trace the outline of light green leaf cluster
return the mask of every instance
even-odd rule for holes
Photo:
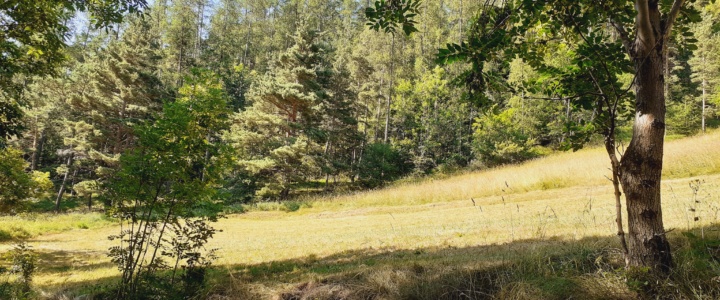
[[[22,211],[23,201],[33,198],[41,196],[52,186],[48,178],[49,174],[45,172],[33,172],[29,173],[25,171],[27,164],[22,157],[22,153],[20,150],[8,147],[0,150],[0,212],[4,213]]]

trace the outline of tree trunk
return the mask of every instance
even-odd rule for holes
[[[37,170],[38,162],[40,154],[40,149],[42,149],[41,145],[42,145],[44,137],[44,129],[39,132],[38,133],[37,127],[36,129],[33,136],[33,147],[32,145],[33,152],[31,158],[31,162],[30,167],[32,172],[33,171]],[[37,116],[36,118],[36,125],[37,123]]]
[[[626,265],[629,265],[629,252],[623,227],[622,214],[622,203],[621,198],[622,194],[620,185],[620,163],[617,156],[615,139],[616,133],[615,121],[616,116],[612,116],[613,120],[609,132],[606,136],[604,141],[607,153],[609,156],[611,163],[612,178],[611,180],[613,185],[616,208],[616,217],[617,235],[621,244],[623,255]]]
[[[376,114],[376,127],[375,129],[373,142],[377,142],[380,136],[381,121],[382,101],[382,97],[377,97],[377,102],[376,107],[377,105]],[[380,82],[380,86],[382,87],[384,83],[384,78],[381,78]]]
[[[247,16],[248,14],[248,9],[246,8],[244,12],[245,16],[244,21],[248,23],[248,30],[246,34],[246,40],[244,48],[243,61],[242,59],[243,63],[246,67],[249,65],[247,61],[248,55],[248,50],[250,41],[250,37],[252,32],[252,22],[250,22]]]
[[[44,129],[41,133],[39,142],[35,151],[33,154],[33,165],[32,170],[37,170],[38,166],[42,166],[42,154],[46,139],[45,131]]]
[[[705,133],[706,131],[706,105],[707,93],[706,91],[707,81],[704,77],[703,79],[702,86],[702,132]],[[704,62],[704,57],[703,60]]]
[[[67,161],[67,169],[64,175],[55,203],[55,212],[58,213],[60,212],[60,208],[61,200],[65,191],[68,177],[70,172],[70,169],[72,164],[73,154],[69,154]]]
[[[635,90],[636,94],[636,112],[632,139],[621,161],[620,180],[625,193],[628,218],[628,234],[627,238],[629,251],[628,265],[649,267],[655,271],[667,273],[672,266],[671,250],[664,231],[661,206],[661,180],[665,123],[664,66],[663,35],[660,23],[660,14],[657,1],[637,1],[638,17],[638,32],[633,56],[636,74]]]
[[[389,91],[387,96],[386,107],[386,115],[384,133],[384,137],[383,142],[386,143],[388,142],[389,125],[391,108],[391,102],[392,96],[394,89],[394,54],[395,36],[393,33],[392,37],[391,48],[390,74],[389,83]]]

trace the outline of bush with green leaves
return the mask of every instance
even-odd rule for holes
[[[40,196],[52,187],[52,183],[49,179],[49,173],[39,172],[35,171],[31,173],[25,171],[27,164],[22,156],[22,151],[12,148],[0,149],[0,213],[14,212],[22,208],[22,201],[34,197]]]
[[[154,121],[134,128],[138,138],[138,146],[121,157],[119,171],[108,186],[107,194],[112,203],[111,214],[121,222],[120,234],[109,237],[121,243],[110,249],[109,255],[121,272],[120,286],[114,296],[118,299],[173,299],[184,295],[189,296],[198,291],[204,281],[204,268],[210,265],[215,252],[204,247],[217,231],[208,223],[216,220],[220,209],[217,203],[217,191],[221,186],[221,179],[230,163],[230,149],[219,141],[221,132],[227,128],[229,112],[225,94],[219,81],[213,74],[196,70],[179,92],[180,96],[176,101],[166,104],[161,115]]]
[[[668,130],[670,134],[690,135],[698,131],[701,127],[700,123],[701,121],[701,108],[696,105],[691,97],[684,97],[683,101],[679,102],[672,102],[667,106],[669,123]]]
[[[360,162],[357,167],[358,177],[362,184],[368,187],[375,187],[387,182],[397,179],[409,173],[412,169],[412,164],[409,163],[409,156],[388,144],[382,143],[374,143],[369,145],[365,148]]]
[[[9,268],[0,267],[0,292],[0,299],[31,299],[33,291],[31,287],[33,275],[36,269],[37,256],[30,246],[24,242],[20,242],[7,254],[12,264]],[[16,278],[14,282],[9,280],[9,275],[14,275]]]
[[[534,148],[535,141],[518,126],[515,117],[515,109],[511,108],[496,114],[492,110],[488,113],[477,118],[474,125],[475,130],[474,137],[474,150],[477,157],[484,163],[488,165],[495,165],[520,162],[538,156]]]
[[[31,292],[31,285],[33,276],[36,269],[36,265],[37,257],[31,247],[24,242],[21,242],[15,246],[11,253],[13,265],[12,266],[11,272],[18,275],[18,285],[22,294],[27,294]]]

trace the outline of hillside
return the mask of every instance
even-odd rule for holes
[[[219,248],[213,279],[223,291],[227,286],[228,271],[245,292],[251,291],[262,298],[290,289],[297,283],[322,280],[330,275],[370,272],[377,263],[384,270],[405,269],[419,264],[425,267],[470,269],[518,259],[538,251],[567,252],[572,256],[577,249],[610,251],[617,256],[611,186],[605,177],[607,161],[600,149],[589,149],[571,153],[561,153],[516,166],[509,166],[437,180],[403,184],[378,190],[349,195],[308,200],[296,212],[285,212],[282,205],[263,204],[253,211],[221,219],[217,225],[222,231],[211,242],[209,248]],[[720,203],[720,131],[715,133],[668,142],[663,186],[665,227],[674,230],[685,230],[715,225]],[[105,257],[105,251],[114,244],[105,237],[119,231],[107,221],[88,222],[88,215],[71,217],[85,220],[79,229],[56,228],[58,233],[41,235],[29,239],[29,243],[40,253],[39,269],[34,283],[43,290],[51,292],[84,285],[118,276],[117,268]],[[52,222],[64,216],[4,217],[0,220],[1,227],[30,232],[39,227],[45,231],[52,230]],[[700,179],[700,187],[695,196],[688,184]],[[0,248],[4,252],[13,245],[6,241]],[[388,265],[380,261],[393,261]]]

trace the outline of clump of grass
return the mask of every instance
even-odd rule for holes
[[[15,240],[21,240],[26,239],[30,237],[30,233],[29,233],[23,228],[16,225],[11,225],[5,228],[0,229],[0,242],[3,242]]]
[[[116,224],[112,220],[108,219],[104,214],[98,213],[85,213],[51,214],[27,213],[13,216],[4,216],[0,217],[0,242],[14,240],[26,239],[38,236],[44,234],[58,233],[75,229],[86,229],[99,228]]]
[[[288,212],[292,212],[297,211],[300,209],[302,204],[300,202],[296,201],[285,201],[287,202],[283,202],[283,205]]]
[[[244,205],[240,204],[230,204],[232,205],[225,206],[223,210],[223,213],[228,214],[241,214],[246,212],[246,209]]]
[[[275,212],[294,212],[299,210],[302,208],[311,208],[312,204],[306,201],[295,199],[297,200],[292,200],[272,202],[258,202],[241,206],[241,213],[256,211]]]

